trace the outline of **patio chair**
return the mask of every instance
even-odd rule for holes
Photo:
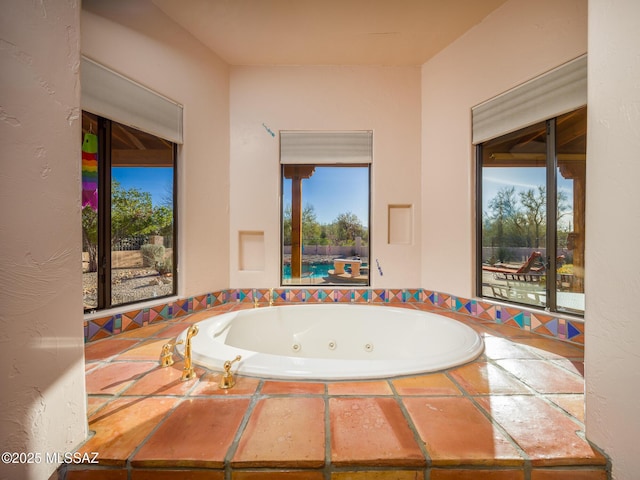
[[[503,265],[495,266],[483,266],[482,269],[487,272],[491,272],[496,280],[503,280],[519,282],[540,282],[545,270],[545,265],[536,265],[536,261],[542,256],[541,252],[534,251],[523,264],[518,267],[511,267]]]

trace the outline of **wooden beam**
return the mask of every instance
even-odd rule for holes
[[[126,149],[114,149],[112,152],[112,166],[117,167],[173,167],[173,155],[171,149],[140,150]]]
[[[291,240],[291,275],[292,279],[301,279],[302,271],[302,180],[310,178],[313,174],[315,170],[315,166],[301,165],[285,165],[283,171],[285,178],[292,180],[292,217]]]
[[[302,270],[302,197],[301,177],[294,176],[292,179],[292,220],[291,237],[292,247],[291,270],[291,277],[297,279],[301,278]]]
[[[546,166],[546,153],[507,153],[497,152],[490,154],[490,159],[483,163],[483,167],[542,167]],[[579,163],[584,163],[586,155],[582,153],[570,154],[559,153],[557,157],[559,165]]]
[[[122,135],[127,140],[136,148],[140,150],[146,150],[146,148],[142,142],[132,133],[129,130],[129,129],[118,123],[114,122],[112,129],[112,135],[115,136]],[[124,141],[125,145],[128,142]]]
[[[315,170],[315,166],[309,165],[284,165],[284,175],[286,179],[292,179],[296,177],[300,179],[306,179],[310,178],[313,174]]]

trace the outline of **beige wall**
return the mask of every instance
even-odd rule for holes
[[[471,111],[472,107],[586,52],[587,44],[587,0],[510,0],[422,67],[422,207],[423,213],[421,286],[465,297],[473,297],[475,227],[474,202],[474,153],[471,141]]]
[[[640,190],[637,183],[640,178],[640,87],[640,4],[635,0],[614,1],[590,0],[589,5],[589,56],[586,251],[586,387],[586,424],[588,438],[604,449],[612,459],[614,480],[631,480],[639,477],[638,440],[640,433],[640,327],[637,298],[640,285],[640,216]]]
[[[45,452],[71,452],[87,435],[85,398],[81,271],[80,188],[81,129],[80,120],[79,60],[80,8],[78,2],[48,2],[44,4],[15,0],[2,2],[0,64],[0,206],[0,336],[1,340],[0,373],[0,443],[2,451],[40,453],[42,463],[9,465],[0,463],[0,478],[41,480],[47,478],[58,465],[46,463]]]
[[[372,193],[371,260],[378,258],[384,273],[381,277],[373,267],[371,285],[378,288],[391,287],[420,287],[420,69],[415,67],[231,67],[231,169],[230,288],[271,287],[279,285],[280,237],[280,180],[278,131],[283,130],[374,130],[374,157],[372,169]],[[412,204],[414,208],[414,238],[412,245],[387,245],[387,204]],[[238,240],[240,230],[264,232],[265,267],[260,271],[240,270]],[[277,135],[273,138],[266,130],[263,123]]]
[[[228,244],[229,218],[229,100],[228,66],[215,55],[156,9],[146,5],[144,10],[133,9],[132,14],[112,20],[83,9],[82,14],[82,54],[183,105],[184,109],[184,146],[179,146],[178,169],[179,215],[178,220],[179,296],[186,297],[226,288],[229,284]]]

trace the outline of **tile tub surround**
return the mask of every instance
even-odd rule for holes
[[[95,432],[78,451],[99,453],[99,465],[64,465],[58,472],[59,480],[119,478],[142,479],[330,479],[415,479],[426,480],[469,479],[604,480],[611,477],[607,457],[584,438],[583,347],[553,340],[515,328],[453,312],[447,315],[473,327],[485,340],[485,352],[472,363],[432,374],[374,380],[329,382],[307,381],[280,381],[239,376],[232,390],[219,390],[220,373],[198,368],[196,380],[181,382],[182,361],[166,369],[157,365],[161,344],[196,321],[237,308],[252,308],[248,303],[225,304],[159,324],[152,325],[86,344],[86,377],[90,431]],[[421,302],[407,302],[406,308],[434,309]]]
[[[570,317],[478,299],[469,299],[423,289],[375,289],[303,288],[275,288],[273,289],[230,289],[168,302],[157,305],[104,316],[90,315],[84,323],[85,342],[90,342],[126,332],[130,332],[144,326],[169,320],[174,320],[190,314],[217,306],[227,305],[231,309],[236,304],[253,304],[257,301],[258,305],[265,306],[271,303],[279,305],[293,303],[330,303],[334,302],[388,304],[393,306],[419,304],[435,309],[438,313],[445,314],[451,313],[462,314],[478,320],[489,320],[499,325],[507,325],[568,342],[580,344],[584,343],[584,321],[576,317]]]

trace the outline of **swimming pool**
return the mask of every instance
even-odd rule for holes
[[[302,271],[303,277],[312,278],[323,278],[328,276],[328,271],[333,268],[333,264],[321,263],[313,263],[309,264],[302,264]],[[291,266],[288,264],[283,266],[283,279],[291,279]]]
[[[323,278],[329,276],[329,271],[334,269],[333,263],[303,263],[302,268],[302,276],[305,278],[312,278],[310,279]],[[285,264],[283,267],[283,274],[282,276],[283,280],[287,280],[291,279],[291,268],[290,264]],[[367,265],[365,262],[361,267],[366,267]]]

